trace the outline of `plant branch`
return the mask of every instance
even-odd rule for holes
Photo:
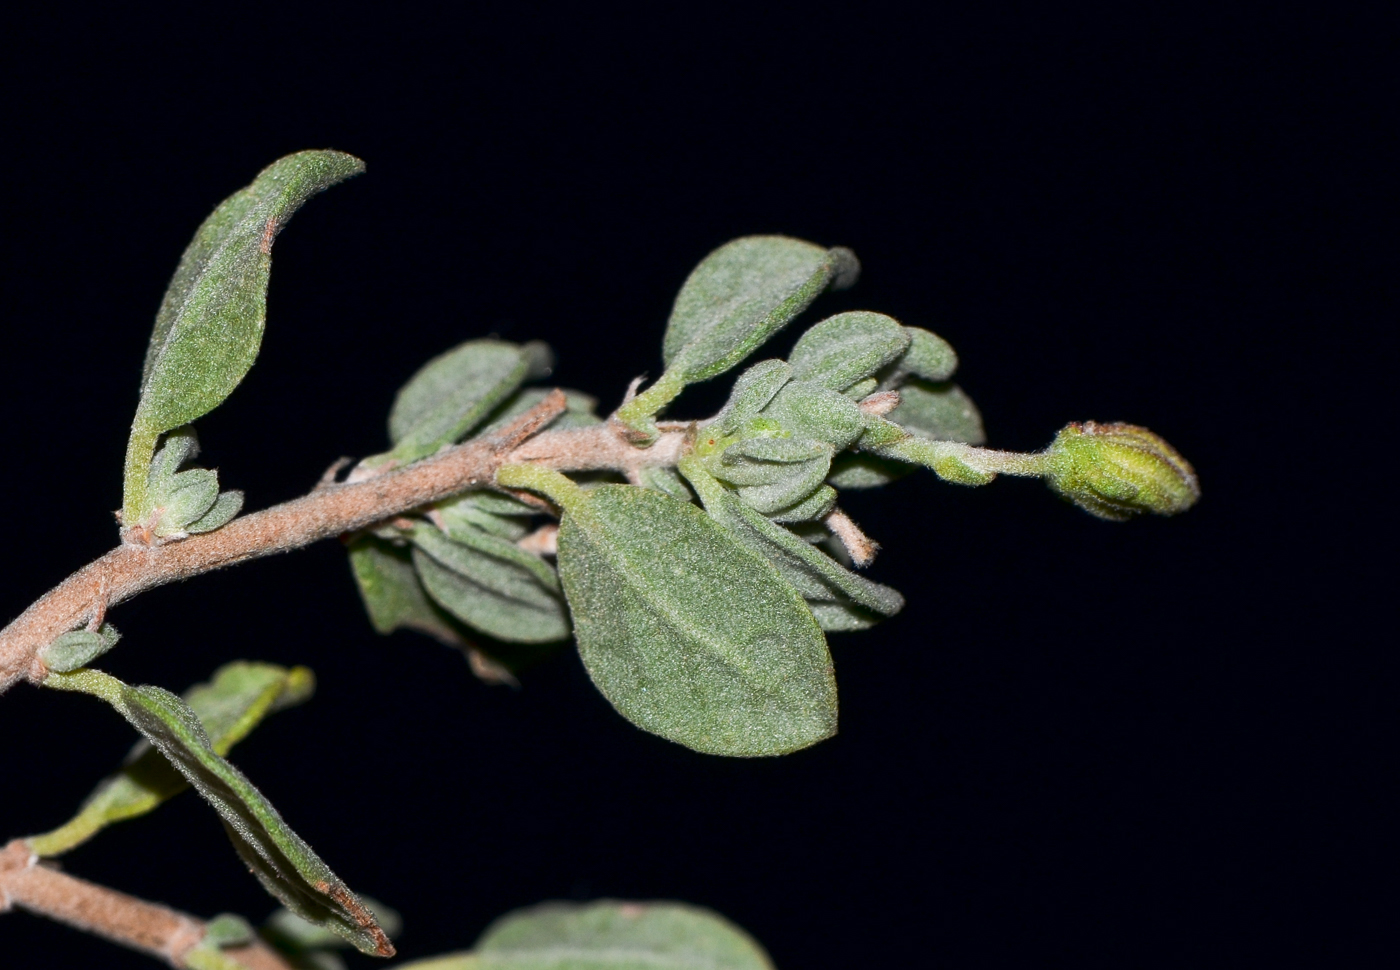
[[[0,850],[0,912],[18,907],[156,957],[177,968],[186,967],[185,957],[203,940],[207,925],[198,918],[82,880],[41,864],[24,840],[14,840]],[[222,955],[249,970],[292,970],[283,958],[259,940],[251,944],[222,951]]]
[[[643,450],[625,442],[607,423],[589,428],[540,432],[566,408],[564,395],[557,391],[496,434],[446,449],[433,456],[356,483],[321,484],[305,496],[231,521],[216,531],[149,546],[127,531],[123,544],[78,571],[33,604],[0,633],[0,693],[23,677],[39,684],[48,674],[38,652],[63,633],[86,624],[108,608],[156,587],[252,559],[296,549],[318,541],[358,530],[474,487],[489,487],[500,464],[526,462],[558,470],[614,469],[625,473],[643,465],[674,464],[683,446],[687,426],[668,425],[652,447]]]

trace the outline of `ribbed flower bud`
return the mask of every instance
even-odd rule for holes
[[[1169,516],[1185,511],[1200,498],[1199,482],[1190,464],[1162,438],[1144,428],[1124,423],[1102,424],[1091,421],[1066,425],[1058,434],[1045,454],[1052,489],[1097,517],[1121,522],[1145,511]]]

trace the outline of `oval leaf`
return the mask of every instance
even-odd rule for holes
[[[855,311],[836,315],[819,322],[807,330],[793,348],[788,358],[795,380],[807,380],[838,391],[845,391],[854,384],[869,377],[899,357],[910,347],[910,333],[893,318],[875,312]]]
[[[401,463],[410,462],[432,454],[444,445],[457,441],[483,420],[525,381],[535,356],[532,351],[514,344],[493,340],[472,340],[433,359],[423,366],[398,393],[389,418],[390,439],[394,446],[387,456]]]
[[[443,612],[430,601],[419,580],[411,560],[411,551],[372,536],[361,535],[349,547],[352,570],[372,625],[378,633],[386,635],[400,628],[417,630],[451,646],[463,646],[463,638]]]
[[[642,903],[602,900],[586,904],[550,903],[511,913],[493,923],[478,941],[475,964],[457,964],[489,970],[654,970],[665,967],[711,970],[774,970],[763,948],[740,928],[707,909],[675,903]]]
[[[830,250],[801,240],[780,236],[751,236],[733,240],[708,255],[688,277],[676,299],[664,338],[663,357],[669,371],[677,371],[687,384],[713,377],[736,365],[807,307],[844,269],[854,264],[854,256],[844,249]]]
[[[506,466],[497,475],[503,485],[542,490],[565,508],[558,539],[559,571],[572,613],[580,656],[595,684],[620,712],[637,726],[699,751],[732,756],[776,755],[806,747],[831,735],[836,730],[836,689],[824,637],[802,600],[768,561],[746,548],[697,507],[648,489],[613,484],[583,490],[559,474],[528,466]]]

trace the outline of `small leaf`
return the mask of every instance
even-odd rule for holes
[[[913,379],[900,388],[901,404],[887,415],[887,419],[917,435],[935,440],[945,440],[977,445],[985,443],[985,433],[980,414],[974,403],[957,385],[949,383],[933,384]]]
[[[837,494],[834,488],[824,485],[819,487],[800,502],[766,515],[771,521],[777,523],[799,523],[823,518],[834,508],[837,500]]]
[[[498,471],[499,484],[542,491],[563,507],[558,556],[560,574],[573,616],[580,657],[594,682],[619,711],[637,726],[699,751],[734,756],[776,755],[806,747],[831,735],[836,729],[836,688],[823,635],[802,600],[767,560],[752,552],[698,508],[653,490],[609,484],[584,490],[557,473],[534,466],[511,465]]]
[[[693,496],[683,479],[671,468],[663,466],[644,466],[638,473],[641,486],[665,493],[682,502],[693,502]]]
[[[260,935],[282,953],[294,956],[301,956],[309,951],[344,947],[348,943],[343,938],[321,926],[307,921],[286,908],[279,908],[266,919],[259,931]],[[361,896],[361,901],[373,915],[388,936],[395,936],[401,931],[403,922],[399,912],[368,896]]]
[[[442,525],[449,534],[455,530],[478,529],[511,542],[516,542],[529,532],[528,522],[523,518],[527,514],[538,514],[538,510],[529,507],[508,496],[500,496],[474,490],[439,503],[435,507]],[[511,503],[516,503],[525,508],[525,513],[512,512],[504,515],[483,508],[483,497],[491,494],[491,499],[499,498]]]
[[[431,602],[420,582],[413,566],[410,548],[362,534],[350,544],[349,552],[351,564],[361,596],[374,629],[384,636],[400,628],[412,629],[430,636],[445,644],[460,647],[465,643],[462,636],[443,612]]]
[[[518,643],[548,643],[568,638],[570,629],[556,573],[550,564],[510,542],[471,526],[457,527],[447,536],[431,525],[421,524],[410,534],[415,547],[413,562],[425,589],[438,604],[467,625],[498,639]]]
[[[783,387],[763,412],[764,416],[775,420],[794,435],[824,441],[838,451],[847,447],[859,438],[866,425],[866,417],[857,404],[838,392],[811,382],[794,380]]]
[[[519,388],[529,373],[535,353],[517,345],[494,340],[473,340],[465,343],[431,360],[418,371],[398,393],[389,418],[390,437],[394,447],[385,457],[404,464],[432,454],[441,447],[459,440],[485,419],[488,414]]]
[[[491,924],[476,945],[477,964],[456,964],[486,970],[653,970],[660,968],[691,968],[709,970],[773,970],[771,962],[759,944],[738,927],[707,909],[675,903],[638,903],[602,900],[586,904],[550,903],[512,913]]]
[[[239,855],[269,892],[299,916],[330,928],[365,953],[393,956],[393,946],[364,905],[300,837],[287,825],[276,810],[239,770],[214,751],[211,740],[193,709],[177,695],[150,685],[132,687],[99,671],[85,670],[70,674],[49,675],[45,685],[84,691],[106,699],[161,752],[219,813]]]
[[[788,357],[795,380],[807,380],[837,391],[844,391],[852,385],[869,377],[902,355],[910,345],[910,332],[891,317],[867,311],[854,311],[836,315],[813,325],[797,342]]]
[[[83,667],[115,646],[121,635],[111,624],[103,623],[98,630],[74,630],[61,635],[40,651],[39,658],[50,671],[65,673]]]
[[[314,676],[305,666],[288,669],[276,665],[238,661],[219,668],[210,682],[193,685],[184,696],[203,724],[216,754],[224,755],[270,713],[305,702],[314,690]],[[85,801],[77,816],[59,829],[27,840],[37,855],[51,857],[69,851],[112,823],[144,815],[189,786],[165,757],[143,740],[134,747],[121,771],[102,782]]]
[[[733,434],[746,422],[760,413],[778,392],[792,377],[792,369],[784,360],[770,359],[756,363],[744,371],[736,380],[726,404],[716,418],[722,434]]]
[[[894,370],[898,378],[912,376],[930,382],[942,382],[948,380],[957,369],[958,359],[956,352],[944,339],[925,329],[914,327],[904,327],[911,339],[908,349],[897,362]],[[900,380],[890,387],[901,387],[904,381]]]
[[[184,471],[172,477],[170,490],[158,502],[164,509],[161,524],[163,530],[160,534],[181,530],[188,524],[199,519],[214,507],[219,494],[217,473],[206,469],[197,468]]]
[[[220,528],[236,517],[244,502],[244,494],[240,489],[221,492],[212,507],[199,519],[186,525],[185,530],[190,533],[195,534],[210,532]]]
[[[252,184],[227,199],[205,220],[184,253],[160,307],[145,358],[140,398],[128,447],[123,508],[128,523],[136,523],[146,484],[146,473],[158,435],[192,421],[218,406],[239,384],[257,357],[264,326],[272,241],[300,206],[312,195],[364,170],[363,161],[335,151],[306,151],[284,157],[261,172]]]
[[[904,599],[896,590],[869,580],[845,569],[803,539],[755,511],[704,471],[700,463],[692,457],[681,459],[680,469],[697,492],[706,511],[738,541],[771,561],[784,580],[800,593],[816,614],[816,605],[824,603],[860,607],[877,617],[894,615],[903,607]],[[847,625],[827,627],[825,623],[850,611],[824,610],[816,616],[825,629],[848,629],[861,628]]]
[[[819,459],[794,465],[773,466],[787,470],[783,476],[768,484],[738,487],[737,496],[747,505],[766,516],[803,505],[817,492],[824,487],[823,483],[830,469],[831,456],[829,451]]]

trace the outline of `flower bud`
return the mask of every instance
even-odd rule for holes
[[[1124,423],[1102,424],[1090,421],[1066,425],[1058,434],[1045,454],[1050,488],[1092,514],[1107,520],[1123,521],[1143,512],[1169,516],[1185,511],[1200,498],[1199,482],[1190,464],[1162,438],[1144,428]]]

